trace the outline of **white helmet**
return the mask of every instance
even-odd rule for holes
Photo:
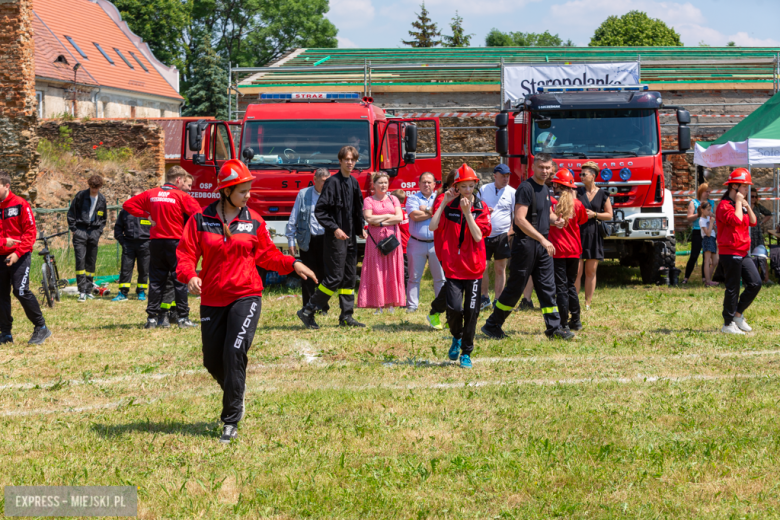
[[[764,259],[768,258],[768,255],[766,247],[762,245],[757,246],[753,249],[751,256]]]
[[[538,135],[536,143],[541,146],[545,148],[554,146],[557,138],[552,132],[543,132]]]

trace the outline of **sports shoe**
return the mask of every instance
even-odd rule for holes
[[[560,327],[547,337],[550,339],[553,340],[571,340],[575,338],[575,334]]]
[[[45,326],[36,326],[31,337],[27,344],[33,344],[38,345],[43,344],[44,341],[52,335],[52,331]]]
[[[78,302],[80,303],[82,302],[86,302],[87,298],[87,297],[86,293],[80,293],[78,298]]]
[[[742,317],[734,317],[733,319],[733,323],[735,323],[738,328],[744,332],[751,332],[753,329],[748,324],[744,318],[744,316]]]
[[[466,369],[471,369],[472,367],[472,362],[470,358],[470,355],[466,354],[464,354],[460,356],[460,367]]]
[[[381,308],[379,308],[375,310],[373,314],[376,315],[381,315],[383,313],[383,309]]]
[[[115,297],[110,301],[115,302],[120,302],[127,301],[128,299],[126,295],[121,292],[119,293],[118,293],[116,297]]]
[[[734,321],[728,325],[724,325],[721,330],[722,333],[728,334],[743,335],[745,334],[737,325]]]
[[[570,321],[568,325],[569,329],[573,331],[579,331],[583,329],[582,322],[579,320],[575,321]]]
[[[448,356],[450,360],[455,361],[457,360],[460,354],[461,344],[461,340],[453,337],[451,345],[448,352]]]
[[[319,329],[319,325],[316,322],[313,314],[306,313],[304,309],[299,309],[296,314],[302,322],[305,328],[315,330]]]
[[[481,301],[480,310],[485,311],[483,310],[489,309],[491,305],[491,301],[489,297],[485,296],[481,296]]]
[[[482,326],[481,330],[488,338],[500,340],[504,339],[508,337],[504,331],[499,327],[495,327],[490,325],[487,323]]]
[[[0,335],[0,344],[13,343],[13,338],[11,334],[2,334],[4,335]]]
[[[416,307],[415,309],[411,309],[407,307],[406,309],[406,313],[409,314],[415,313],[417,311]]]
[[[194,323],[188,318],[179,318],[177,321],[179,328],[197,328],[197,325]]]
[[[341,318],[339,321],[339,326],[344,327],[355,327],[360,328],[365,327],[365,324],[356,321],[352,315],[349,315],[345,318]]]
[[[590,305],[586,304],[585,306],[585,310],[588,311],[590,311],[591,307]]]
[[[95,298],[94,295],[90,293],[86,293],[86,298],[92,300],[96,299]]]
[[[147,297],[145,291],[140,291],[139,293],[138,291],[138,295],[137,299],[140,301],[146,301],[147,299]]]
[[[170,328],[170,321],[167,313],[163,313],[162,317],[158,317],[157,327],[160,328]]]
[[[226,424],[223,428],[222,436],[220,437],[219,442],[224,444],[228,444],[237,438],[238,429],[236,425],[232,425]]]
[[[146,329],[152,329],[157,327],[158,325],[158,319],[149,317],[144,327]]]
[[[430,327],[436,330],[443,330],[443,326],[440,319],[440,314],[436,313],[437,314],[429,314],[426,318],[430,325]]]
[[[524,311],[525,310],[530,310],[534,309],[534,306],[532,300],[529,300],[525,298],[522,298],[519,304],[516,308],[516,310]]]

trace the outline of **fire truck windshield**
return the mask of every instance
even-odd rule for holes
[[[578,157],[651,156],[657,154],[659,149],[658,129],[655,111],[646,109],[630,110],[611,110],[570,110],[537,112],[533,114],[532,146],[534,154],[545,152],[557,157]]]
[[[359,157],[355,167],[359,169],[370,168],[370,159],[369,123],[365,121],[331,120],[272,120],[268,121],[247,121],[243,133],[242,150],[251,147],[255,155],[248,163],[249,169],[290,169],[286,165],[291,165],[296,168],[310,168],[325,167],[333,169],[339,167],[338,152],[343,146],[350,145],[358,149]]]

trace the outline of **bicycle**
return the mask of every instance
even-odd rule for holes
[[[54,255],[50,253],[48,240],[68,233],[68,231],[64,231],[53,235],[44,236],[42,231],[37,241],[43,241],[43,248],[38,254],[43,257],[42,274],[42,283],[41,292],[44,296],[45,301],[49,308],[54,308],[54,301],[60,302],[60,289],[67,286],[67,280],[59,278],[59,274]]]

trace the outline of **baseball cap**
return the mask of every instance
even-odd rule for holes
[[[499,164],[494,168],[493,173],[500,173],[506,175],[511,173],[511,171],[509,167],[505,164]]]

